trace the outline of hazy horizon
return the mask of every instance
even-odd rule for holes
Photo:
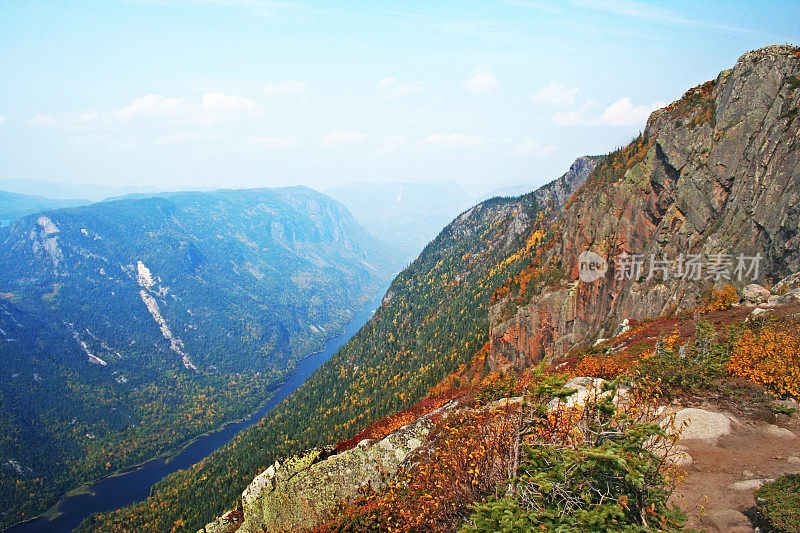
[[[519,184],[541,185],[561,175],[578,155],[605,153],[625,144],[641,130],[650,111],[680,97],[685,89],[711,79],[749,49],[798,40],[800,26],[791,2],[742,2],[734,9],[724,2],[658,4],[632,1],[576,0],[570,3],[513,1],[467,4],[452,2],[426,4],[295,2],[244,0],[125,0],[117,2],[9,3],[0,4],[0,72],[5,84],[0,96],[0,156],[4,161],[0,179],[20,178],[65,183],[166,190],[266,187],[304,185],[322,191],[356,181],[457,182],[473,196]]]

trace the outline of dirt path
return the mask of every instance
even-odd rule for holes
[[[693,461],[686,468],[686,480],[674,490],[673,501],[681,506],[689,517],[689,526],[700,530],[729,533],[750,532],[755,530],[751,520],[755,503],[753,493],[764,480],[774,479],[788,473],[800,473],[800,416],[796,413],[793,417],[779,416],[778,426],[759,420],[748,420],[705,406],[708,411],[725,414],[731,419],[731,432],[716,439],[712,438],[685,439],[680,442],[687,450]]]

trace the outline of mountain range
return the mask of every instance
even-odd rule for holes
[[[369,236],[341,204],[306,187],[165,194],[147,198],[102,202],[80,207],[50,210],[22,217],[0,231],[0,460],[0,522],[5,523],[42,511],[59,496],[76,485],[168,451],[188,439],[255,410],[300,359],[320,349],[386,282],[398,265],[380,242]]]
[[[743,55],[732,69],[685,93],[681,99],[652,114],[643,133],[625,147],[600,157],[579,158],[565,175],[536,191],[520,197],[488,199],[457,216],[393,281],[373,319],[299,389],[254,426],[204,461],[157,484],[147,502],[96,517],[82,525],[84,531],[114,531],[121,527],[157,531],[177,530],[254,531],[300,530],[330,511],[329,519],[354,531],[393,510],[381,492],[367,492],[355,507],[331,507],[348,493],[329,484],[309,485],[314,476],[304,477],[303,498],[293,499],[290,480],[325,463],[331,476],[339,476],[347,451],[359,447],[367,456],[382,457],[375,443],[389,434],[380,427],[407,428],[395,438],[425,440],[425,433],[408,433],[423,406],[429,412],[495,377],[489,385],[503,391],[505,372],[521,372],[539,365],[562,365],[599,352],[612,359],[615,352],[592,347],[627,330],[629,323],[727,310],[743,295],[763,290],[775,304],[784,298],[760,287],[785,284],[777,281],[800,271],[800,160],[797,113],[800,103],[800,47],[772,46]],[[347,471],[347,479],[371,479],[367,470],[381,466],[364,458],[361,469]],[[637,353],[651,347],[655,362],[672,348],[659,339],[656,346],[639,345]],[[448,448],[436,448],[439,436],[421,449],[444,458]],[[452,531],[452,515],[449,522],[428,522],[435,531]],[[432,520],[450,504],[447,500],[432,506]],[[588,256],[597,275],[582,277]],[[626,269],[631,255],[641,262],[634,273]],[[677,353],[666,368],[689,363]],[[464,479],[474,479],[479,473],[464,466]],[[479,419],[466,419],[466,427],[481,429]],[[690,258],[701,266],[687,272],[685,261]],[[300,509],[301,517],[275,509]],[[644,507],[634,520],[647,523]],[[748,261],[745,271],[735,270],[741,260]],[[209,522],[229,509],[226,519]],[[454,494],[459,487],[452,486],[442,494]],[[439,430],[459,431],[445,423]]]

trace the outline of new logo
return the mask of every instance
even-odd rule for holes
[[[588,283],[593,282],[605,276],[608,268],[607,262],[605,258],[594,252],[588,250],[581,253],[579,257],[579,277],[581,281]]]

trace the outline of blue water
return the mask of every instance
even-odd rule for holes
[[[88,486],[90,493],[63,497],[56,506],[56,511],[62,514],[52,520],[41,517],[10,527],[5,533],[53,533],[70,532],[93,513],[115,510],[145,500],[149,495],[152,486],[169,474],[189,467],[205,458],[232,439],[236,434],[260,421],[267,412],[292,393],[318,368],[326,361],[366,323],[380,303],[379,297],[360,310],[346,326],[342,334],[329,340],[323,350],[300,361],[295,372],[279,386],[274,396],[256,412],[244,420],[228,424],[218,431],[201,437],[171,457],[155,459],[133,469],[96,481]]]

